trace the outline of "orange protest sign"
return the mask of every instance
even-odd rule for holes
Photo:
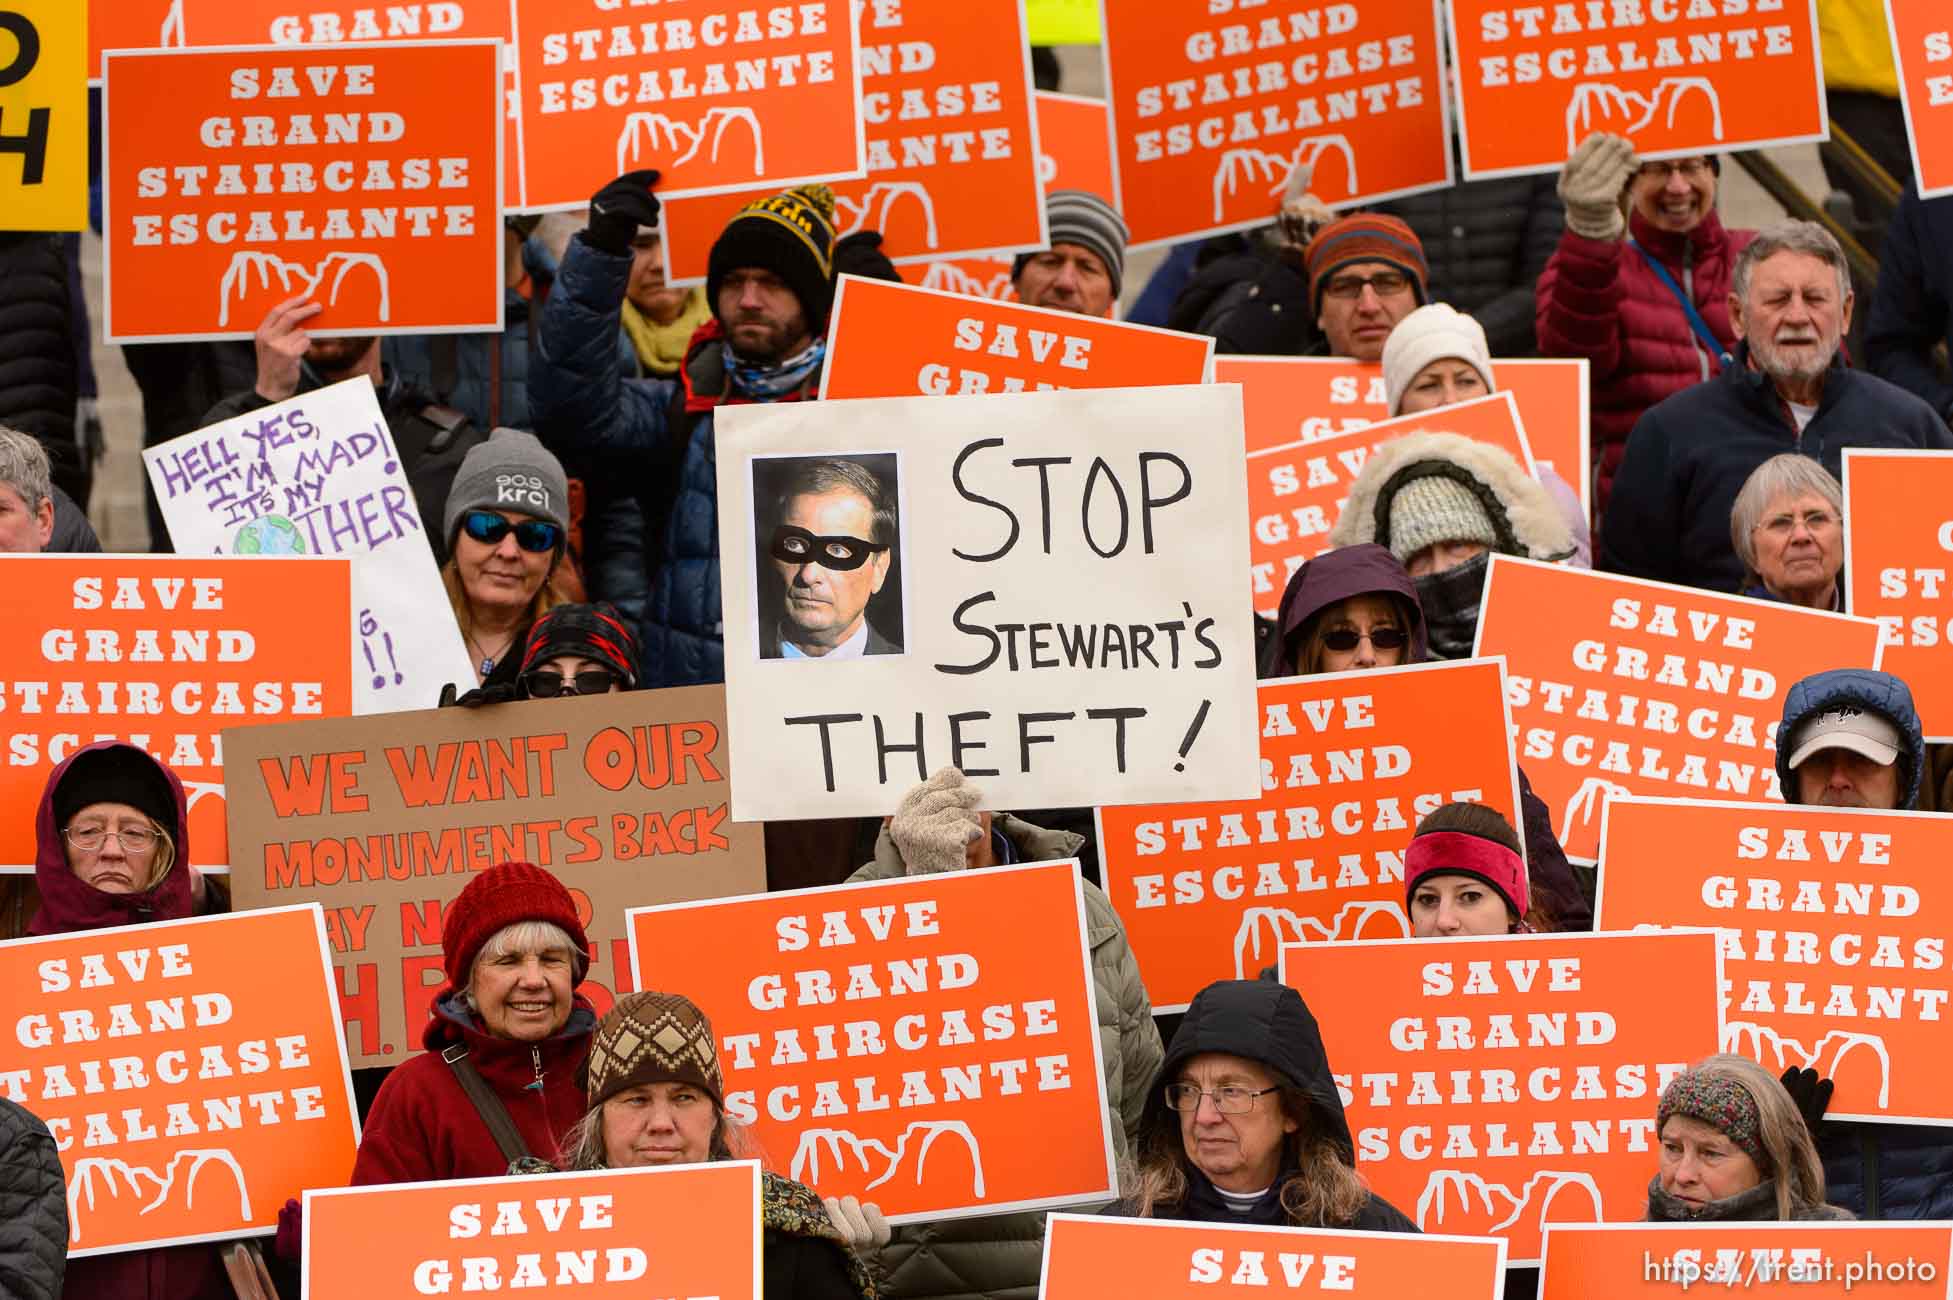
[[[1431,1294],[1442,1278],[1442,1294],[1455,1300],[1496,1300],[1501,1295],[1505,1244],[1499,1239],[1422,1234],[1347,1232],[1313,1228],[1270,1228],[1247,1225],[1053,1214],[1047,1217],[1041,1296],[1046,1300],[1097,1300],[1108,1295],[1143,1295],[1152,1300],[1194,1300],[1198,1297],[1260,1295],[1285,1287],[1288,1293],[1317,1291],[1377,1298]]]
[[[897,263],[1043,247],[1047,239],[1039,182],[1041,113],[1034,112],[1022,0],[967,0],[954,4],[885,0],[861,9],[862,113],[865,122],[866,176],[834,182],[838,237],[869,229],[883,234],[882,251]],[[771,192],[763,187],[668,202],[662,213],[668,275],[675,281],[703,280],[712,244],[740,207]]]
[[[1264,794],[1255,801],[1102,808],[1097,812],[1102,879],[1143,969],[1156,1012],[1181,1011],[1199,989],[1219,978],[1251,978],[1275,960],[1280,945],[1310,939],[1403,938],[1411,933],[1405,905],[1404,852],[1421,817],[1448,801],[1482,801],[1521,825],[1500,667],[1494,662],[1466,661],[1308,676],[1260,684],[1258,692]]]
[[[1937,1081],[1953,987],[1945,962],[1945,936],[1953,930],[1953,895],[1939,891],[1945,864],[1953,859],[1953,819],[1925,813],[1620,797],[1609,800],[1604,820],[1595,925],[1618,930],[1648,925],[1718,926],[1728,995],[1723,1020],[1723,1047],[1758,1059],[1774,1076],[1789,1068],[1814,1068],[1837,1084],[1828,1117],[1953,1124],[1953,1104]]]
[[[1921,197],[1931,198],[1953,193],[1953,26],[1943,5],[1933,0],[1886,0],[1886,13],[1911,145],[1913,167]]]
[[[9,719],[9,765],[0,792],[0,873],[34,871],[36,813],[50,771],[76,750],[97,740],[124,739],[172,767],[186,787],[191,865],[222,868],[227,861],[222,729],[239,723],[344,716],[351,708],[350,560],[97,555],[5,556],[6,618],[0,621],[0,662],[8,663],[10,679],[0,684],[0,709]]]
[[[1689,1223],[1554,1224],[1547,1229],[1539,1295],[1542,1300],[1635,1300],[1720,1290],[1750,1296],[1835,1300],[1869,1293],[1918,1300],[1943,1300],[1948,1294],[1949,1265],[1953,1262],[1953,1226],[1942,1223],[1842,1222],[1753,1223],[1701,1221]]]
[[[681,989],[707,1014],[718,1039],[727,1113],[752,1127],[761,1146],[785,1158],[784,1172],[828,1196],[851,1194],[878,1202],[893,1223],[1105,1201],[1117,1193],[1095,1007],[1078,864],[1067,860],[630,910],[632,967],[638,987]]]
[[[1953,468],[1953,454],[1943,452],[1847,450],[1843,459],[1845,562],[1843,574],[1846,608],[1880,623],[1882,668],[1908,681],[1928,740],[1953,742],[1953,580]]]
[[[1507,0],[1456,0],[1449,8],[1451,46],[1460,95],[1459,120],[1467,178],[1557,170],[1586,136],[1599,131],[1627,136],[1642,159],[1718,153],[1825,139],[1828,131],[1813,3],[1652,0],[1651,5],[1510,5]]]
[[[1266,224],[1273,218],[1293,165],[1312,167],[1311,192],[1340,207],[1445,186],[1453,180],[1439,48],[1441,38],[1436,0],[1364,0],[1360,3],[1283,0],[1229,19],[1231,2],[1163,10],[1156,0],[1103,0],[1107,96],[1112,116],[1117,196],[1137,247]]]
[[[1475,653],[1506,658],[1506,687],[1519,742],[1518,760],[1552,816],[1568,858],[1587,863],[1597,858],[1602,811],[1610,794],[1629,794],[1725,800],[1781,800],[1774,758],[1784,696],[1795,682],[1819,670],[1879,666],[1878,627],[1871,620],[1495,555],[1484,588]]]
[[[1211,336],[1186,334],[1009,302],[994,301],[843,275],[837,285],[821,389],[822,398],[1000,393],[1065,388],[1101,388],[1203,383],[1216,344]]]
[[[1654,1121],[1659,1092],[1674,1076],[1717,1049],[1719,961],[1713,931],[1562,936],[1549,934],[1284,946],[1281,978],[1302,992],[1317,1020],[1355,1142],[1357,1167],[1375,1192],[1432,1231],[1502,1236],[1512,1265],[1537,1263],[1543,1224],[1639,1218],[1660,1156]]]
[[[184,44],[201,47],[266,44],[291,45],[400,40],[507,39],[509,32],[509,0],[408,0],[404,3],[382,3],[378,0],[314,0],[302,6],[283,0],[174,0]]]
[[[13,1031],[0,1062],[0,1094],[38,1115],[55,1137],[68,1187],[68,1254],[74,1256],[272,1233],[284,1202],[309,1186],[340,1184],[351,1171],[360,1134],[318,910],[308,905],[0,942],[0,986],[11,990]]]
[[[713,686],[518,703],[490,709],[454,708],[237,729],[224,735],[231,762],[232,894],[239,907],[314,901],[325,906],[344,1018],[356,1068],[388,1067],[421,1050],[423,1030],[445,978],[442,941],[446,910],[474,873],[508,860],[528,861],[555,873],[571,892],[593,950],[579,991],[601,1015],[630,986],[624,912],[631,905],[747,893],[766,888],[762,827],[730,821],[723,689]]]
[[[1533,455],[1513,396],[1500,394],[1364,426],[1348,432],[1251,453],[1247,458],[1251,539],[1251,573],[1256,611],[1269,618],[1276,614],[1287,579],[1303,564],[1328,548],[1328,536],[1341,516],[1345,500],[1372,451],[1397,437],[1424,432],[1450,432],[1504,450],[1528,472],[1534,471]]]
[[[713,1297],[717,1300],[758,1300],[761,1294],[761,1174],[755,1160],[590,1171],[505,1179],[478,1179],[308,1190],[304,1196],[303,1289],[305,1296],[400,1300],[442,1294],[537,1287],[554,1294]]]
[[[774,191],[802,182],[860,176],[866,168],[855,5],[826,0],[759,8],[744,0],[687,0],[682,16],[652,18],[619,12],[618,0],[511,0],[512,45],[518,72],[520,206],[532,211],[582,209],[597,190],[624,171],[649,168],[661,171],[660,195],[712,194],[753,187]]]
[[[89,85],[101,85],[102,53],[106,49],[172,47],[184,45],[180,0],[117,0],[113,2],[90,3],[87,7],[88,46],[87,65]]]
[[[106,57],[104,175],[105,340],[112,342],[247,337],[274,304],[304,292],[325,307],[305,325],[315,335],[498,330],[502,327],[504,250],[501,226],[501,78],[495,41],[466,41],[318,47],[110,52]]]

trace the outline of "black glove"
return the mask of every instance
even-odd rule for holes
[[[651,191],[662,176],[657,170],[638,170],[624,174],[601,189],[591,200],[591,214],[584,238],[592,247],[620,256],[628,254],[640,227],[657,228],[660,202]]]
[[[444,684],[436,707],[477,707],[521,700],[529,698],[521,684],[517,682],[478,687],[457,696],[457,689],[453,683]]]
[[[1799,1069],[1794,1067],[1784,1071],[1780,1081],[1796,1105],[1813,1139],[1817,1137],[1822,1119],[1834,1092],[1834,1081],[1822,1078],[1815,1069]]]

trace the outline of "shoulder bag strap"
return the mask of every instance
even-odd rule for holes
[[[456,1043],[443,1050],[442,1056],[490,1132],[505,1159],[511,1163],[529,1157],[530,1153],[506,1108],[469,1058],[468,1048],[465,1043]]]
[[[1733,356],[1714,335],[1697,308],[1664,265],[1630,235],[1626,241],[1640,256],[1680,305],[1694,333],[1709,353],[1721,366],[1726,367],[1733,363]]]

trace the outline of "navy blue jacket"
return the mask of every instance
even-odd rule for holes
[[[1749,368],[1747,345],[1737,344],[1737,361],[1715,378],[1675,394],[1646,411],[1632,430],[1603,521],[1596,568],[1633,576],[1727,592],[1737,592],[1745,575],[1731,543],[1730,518],[1735,499],[1751,473],[1772,455],[1793,451],[1816,457],[1834,475],[1841,475],[1844,448],[1953,449],[1953,430],[1922,400],[1882,379],[1835,363],[1827,375],[1817,412],[1801,434],[1767,377]]]
[[[1932,355],[1937,344],[1953,345],[1953,197],[1921,200],[1915,184],[1909,183],[1894,213],[1881,252],[1879,276],[1872,299],[1865,337],[1866,363],[1873,372],[1922,398],[1944,418],[1953,419],[1953,385]]]
[[[1953,1133],[1938,1127],[1850,1123],[1825,1123],[1819,1144],[1826,1177],[1826,1200],[1866,1219],[1941,1219],[1953,1217]],[[1787,802],[1798,802],[1788,763],[1797,729],[1820,712],[1852,705],[1884,717],[1897,727],[1905,739],[1903,808],[1915,808],[1926,757],[1921,725],[1906,683],[1889,674],[1859,669],[1839,669],[1813,675],[1795,684],[1788,693],[1779,732],[1777,766]]]

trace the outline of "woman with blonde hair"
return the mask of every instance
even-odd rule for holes
[[[499,427],[465,455],[445,502],[445,530],[450,556],[440,572],[480,686],[509,688],[511,695],[521,669],[525,636],[538,617],[567,599],[557,582],[564,564],[569,519],[568,482],[561,465],[533,434]]]
[[[1661,1093],[1657,1115],[1660,1166],[1649,1188],[1647,1219],[1656,1222],[1804,1221],[1852,1219],[1851,1212],[1826,1203],[1823,1167],[1802,1114],[1782,1084],[1754,1061],[1736,1054],[1713,1055],[1675,1078]]]

